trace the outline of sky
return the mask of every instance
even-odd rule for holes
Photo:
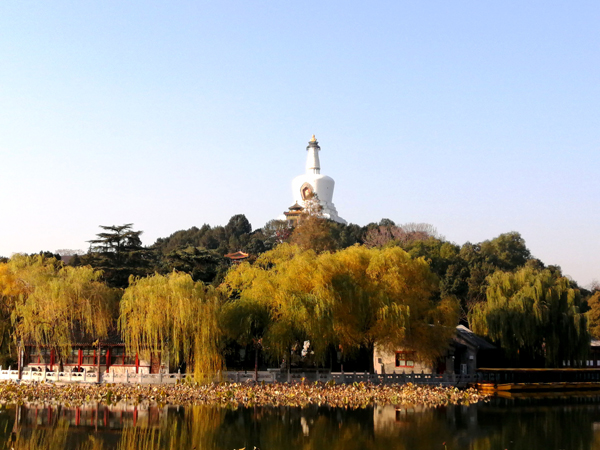
[[[0,4],[0,255],[62,249],[85,249],[103,225],[133,223],[147,245],[178,230],[204,225],[225,225],[231,216],[243,212],[256,229],[279,215],[292,204],[291,178],[303,173],[308,139],[315,134],[320,143],[321,172],[336,179],[334,202],[341,217],[360,226],[389,217],[397,223],[422,222],[432,224],[447,239],[458,244],[480,242],[510,231],[519,231],[533,255],[545,263],[558,265],[583,287],[600,278],[600,42],[600,2],[542,0],[489,2],[475,1],[250,1],[53,1],[3,0]]]

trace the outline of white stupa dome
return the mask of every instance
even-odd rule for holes
[[[292,187],[294,202],[303,208],[307,206],[307,202],[316,197],[321,207],[320,215],[325,218],[332,220],[339,223],[346,224],[347,222],[338,216],[336,208],[332,201],[335,184],[335,182],[330,176],[320,174],[320,165],[319,154],[320,148],[314,134],[307,147],[306,173],[295,177],[292,182]],[[286,216],[282,215],[278,219],[286,221]]]

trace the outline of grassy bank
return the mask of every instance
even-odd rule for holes
[[[334,407],[361,408],[373,404],[418,405],[434,407],[452,404],[470,404],[485,400],[488,396],[473,389],[462,390],[457,388],[435,387],[408,384],[404,385],[376,385],[360,383],[349,385],[339,385],[318,383],[304,384],[272,384],[255,386],[244,384],[228,383],[204,385],[185,384],[164,386],[124,384],[112,385],[107,384],[99,385],[59,385],[48,383],[19,384],[12,382],[0,383],[0,402],[7,403],[33,402],[75,405],[93,401],[109,404],[122,400],[136,402],[149,401],[161,404],[187,405],[192,404],[226,407],[251,406],[288,406],[301,407],[315,404]]]

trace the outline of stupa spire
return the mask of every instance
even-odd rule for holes
[[[306,170],[306,174],[320,174],[320,162],[318,153],[320,150],[320,148],[314,134],[309,142],[309,144],[307,147],[308,155],[307,153]]]

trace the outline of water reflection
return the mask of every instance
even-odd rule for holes
[[[477,450],[500,449],[600,449],[600,395],[596,392],[585,395],[552,394],[541,397],[521,396],[495,399],[486,404],[437,408],[378,406],[355,411],[314,406],[307,408],[242,408],[234,410],[202,406],[182,407],[122,403],[108,406],[92,403],[79,407],[64,405],[31,405],[7,406],[0,410],[0,449],[80,449],[91,450],[116,449],[127,450],[143,448],[148,450],[169,449],[251,449],[255,446],[261,449],[403,449],[464,449]]]

